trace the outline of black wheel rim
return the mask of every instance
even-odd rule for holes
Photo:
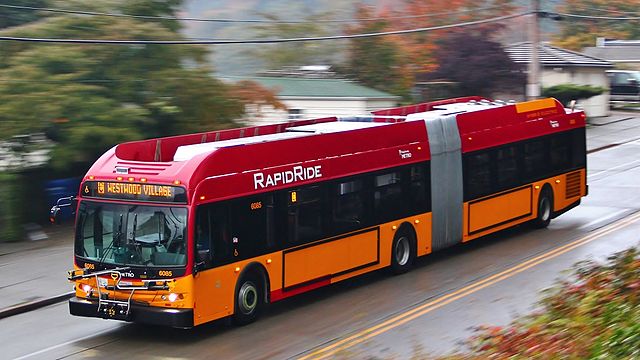
[[[250,282],[244,282],[239,291],[238,297],[238,301],[240,309],[243,314],[251,314],[256,309],[258,302],[258,292],[254,284]]]

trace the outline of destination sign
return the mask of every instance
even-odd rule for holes
[[[99,181],[88,181],[82,184],[81,192],[84,197],[106,198],[115,199],[144,201],[173,203],[187,203],[186,191],[183,187],[175,186],[139,183]]]

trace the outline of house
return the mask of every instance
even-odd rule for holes
[[[540,44],[538,53],[541,68],[540,79],[542,88],[563,84],[590,85],[608,88],[608,80],[605,70],[613,68],[613,64],[603,59],[545,44]],[[609,112],[609,92],[578,102],[585,111],[588,116],[593,117],[607,116]],[[507,53],[514,62],[525,65],[530,63],[532,47],[530,42],[522,42],[504,47]]]
[[[604,59],[612,63],[617,67],[632,70],[640,70],[640,40],[613,40],[602,38],[598,38],[595,47],[587,47],[582,51],[587,55]]]
[[[332,116],[359,116],[366,115],[375,110],[397,106],[400,97],[360,85],[352,81],[336,78],[315,77],[308,74],[299,76],[278,74],[278,76],[261,76],[248,78],[267,88],[272,89],[276,92],[278,100],[286,105],[287,110],[274,109],[269,106],[263,106],[259,109],[248,109],[247,124],[252,125],[275,123],[284,121]]]

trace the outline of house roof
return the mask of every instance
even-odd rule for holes
[[[279,77],[255,77],[251,79],[266,87],[276,89],[279,97],[313,97],[336,98],[357,98],[380,99],[397,99],[397,96],[384,92],[369,88],[347,80],[339,79],[319,79],[301,78]]]
[[[546,67],[593,67],[612,68],[613,66],[610,62],[596,57],[545,44],[540,44],[538,52],[541,66]],[[532,47],[530,42],[520,42],[522,43],[513,44],[505,47],[505,51],[514,62],[522,64],[526,64],[530,62]]]
[[[584,53],[588,55],[601,58],[611,62],[640,62],[640,45],[628,46],[609,46],[604,47],[588,47],[584,49]]]

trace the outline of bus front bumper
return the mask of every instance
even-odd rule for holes
[[[189,328],[193,327],[193,309],[186,309],[164,308],[131,304],[131,308],[127,317],[113,317],[113,319],[134,322],[174,327],[177,328]],[[104,318],[108,319],[110,318],[103,315],[98,312],[98,301],[76,297],[72,297],[69,301],[69,306],[70,314],[78,316]]]

